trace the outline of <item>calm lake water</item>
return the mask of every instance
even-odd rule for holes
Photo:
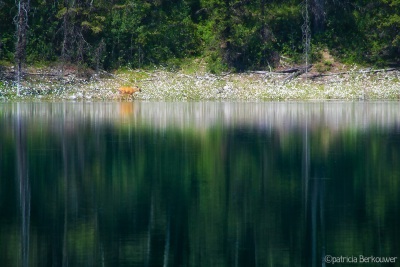
[[[396,102],[354,102],[262,103],[206,102],[186,103],[120,102],[116,103],[0,103],[0,266],[9,266],[234,266],[309,267],[333,265],[328,261],[336,261],[334,266],[400,266],[400,104]],[[389,261],[389,263],[371,263],[371,261]]]

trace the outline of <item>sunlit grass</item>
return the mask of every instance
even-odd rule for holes
[[[220,100],[237,100],[246,101],[269,100],[370,100],[379,99],[396,100],[400,98],[400,72],[396,71],[388,73],[361,73],[355,69],[348,74],[333,76],[326,80],[308,79],[301,77],[284,83],[284,75],[275,75],[267,73],[260,74],[250,73],[217,75],[193,70],[183,71],[151,70],[153,71],[124,69],[118,71],[111,75],[102,74],[88,79],[82,79],[72,75],[59,79],[46,79],[36,77],[24,80],[20,88],[21,95],[17,96],[17,87],[13,82],[7,81],[0,82],[0,99],[7,99],[90,100],[118,100],[123,99],[181,101]],[[132,96],[120,96],[117,89],[121,86],[134,86],[140,87],[143,91]]]

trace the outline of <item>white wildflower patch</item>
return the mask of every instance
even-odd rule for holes
[[[73,75],[61,78],[57,77],[51,78],[36,77],[24,80],[19,87],[12,81],[0,81],[0,100],[17,99],[62,100],[84,101],[107,100],[153,100],[176,101],[225,100],[255,101],[262,100],[324,100],[328,99],[345,100],[371,100],[380,99],[395,100],[400,99],[400,71],[382,72],[365,72],[359,71],[354,67],[348,73],[313,79],[300,76],[285,83],[285,76],[266,72],[217,75],[206,73],[188,75],[182,72],[170,72],[163,70],[158,70],[149,72],[137,70],[126,71],[123,73],[100,77],[94,74],[92,78],[83,79]],[[122,86],[137,86],[141,88],[141,92],[137,92],[130,95],[121,95],[117,90]]]

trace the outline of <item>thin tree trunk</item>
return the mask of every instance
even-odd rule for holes
[[[17,95],[20,95],[20,86],[22,74],[22,69],[26,54],[27,33],[28,23],[28,17],[30,6],[30,0],[20,0],[17,4],[18,12],[16,17],[14,21],[16,25],[16,42],[15,59],[17,71],[16,70],[17,91]]]
[[[262,28],[261,33],[263,42],[267,42],[267,26],[265,18],[265,0],[261,0],[261,10],[262,24]],[[262,54],[262,62],[263,66],[267,65],[264,63],[268,62],[268,65],[271,72],[271,67],[267,59],[266,58],[266,51],[267,50],[263,49]]]
[[[64,75],[64,68],[66,59],[67,51],[68,30],[68,0],[65,0],[64,3],[66,10],[66,12],[63,17],[63,38],[61,54],[61,59],[62,63],[61,70],[61,77],[65,76]]]
[[[222,41],[221,45],[223,58],[226,64],[227,63],[230,67],[232,64],[232,55],[230,39],[231,31],[231,15],[230,0],[225,0],[224,3],[224,8],[223,12],[225,13],[224,16],[224,22],[225,24],[221,33],[221,41]]]

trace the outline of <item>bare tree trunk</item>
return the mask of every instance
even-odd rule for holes
[[[104,39],[101,39],[101,40],[96,50],[95,58],[96,60],[96,73],[99,74],[100,66],[101,62],[101,58],[104,52],[105,48],[105,44]]]
[[[224,19],[223,23],[225,24],[222,30],[221,35],[221,43],[220,47],[222,50],[222,54],[224,62],[228,64],[230,67],[232,64],[232,52],[230,39],[231,31],[231,13],[230,0],[225,0],[224,3],[224,8],[223,12],[225,13],[224,15]]]
[[[267,42],[268,38],[268,34],[266,22],[265,17],[265,0],[261,0],[261,16],[263,21],[262,22],[262,27],[261,31],[262,41]],[[263,49],[262,54],[262,62],[263,66],[267,65],[265,64],[267,61],[271,72],[271,68],[269,63],[267,59],[266,58],[266,53],[265,49]]]
[[[65,63],[67,56],[67,51],[68,33],[68,28],[69,30],[68,21],[68,12],[69,14],[68,5],[68,0],[65,0],[64,3],[66,10],[66,12],[63,17],[63,25],[62,23],[63,31],[63,38],[61,54],[61,65],[62,63],[61,70],[61,76],[64,76],[64,71]]]
[[[310,63],[311,42],[310,18],[309,13],[309,0],[304,0],[303,2],[302,15],[304,20],[303,24],[301,28],[302,29],[303,49],[303,55],[305,63],[305,73],[309,72],[308,71],[308,67]],[[303,73],[298,73],[301,74]]]
[[[260,4],[261,6],[261,15],[262,19],[261,34],[261,39],[264,45],[274,41],[275,39],[273,33],[269,27],[267,23],[266,14],[266,0],[261,0]],[[278,66],[280,61],[280,57],[278,52],[273,50],[272,55],[267,55],[268,48],[264,47],[262,51],[262,56],[261,63],[262,61],[262,66],[268,66],[270,72],[272,72],[272,67]]]
[[[27,31],[28,25],[28,17],[30,6],[30,0],[20,0],[17,4],[18,11],[17,15],[14,20],[14,22],[16,25],[16,40],[15,59],[17,71],[16,70],[17,91],[17,95],[20,95],[20,85],[22,73],[22,69],[23,65],[26,55]]]
[[[77,16],[77,10],[80,8],[79,1],[74,1],[64,0],[64,4],[65,12],[62,17],[62,24],[61,28],[63,32],[63,38],[61,50],[61,75],[64,76],[65,69],[65,65],[69,62],[77,60],[80,62],[82,59],[83,43],[81,42],[82,38],[82,33],[81,29],[78,29]]]

